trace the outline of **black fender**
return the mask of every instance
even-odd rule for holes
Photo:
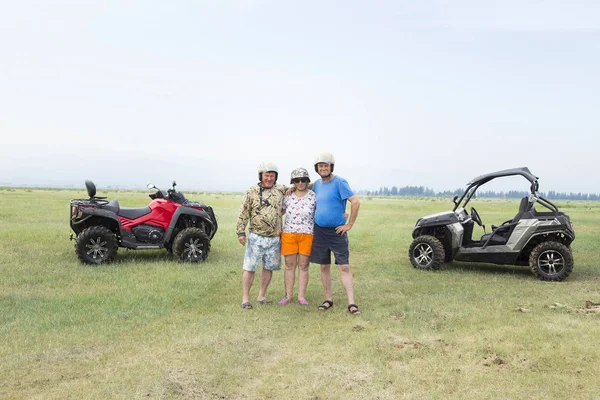
[[[176,226],[181,217],[188,215],[197,217],[201,219],[206,224],[210,225],[210,232],[209,237],[211,240],[216,231],[215,224],[212,220],[210,216],[204,211],[199,210],[187,207],[179,207],[175,212],[171,220],[171,222],[166,232],[164,242],[169,242]]]
[[[534,241],[537,237],[541,236],[556,235],[557,237],[564,236],[564,240],[556,240],[562,243],[569,247],[574,240],[574,236],[567,232],[563,229],[549,229],[553,227],[543,227],[547,229],[545,229],[536,231],[526,242],[521,249],[521,252],[528,247],[529,244]]]
[[[121,224],[117,216],[114,212],[108,210],[96,208],[82,208],[82,214],[84,217],[80,219],[75,221],[71,219],[71,226],[75,232],[79,232],[87,227],[86,221],[94,217],[97,217],[105,219],[108,219],[112,222],[106,226],[116,234],[121,234]]]
[[[414,240],[417,236],[426,235],[436,236],[437,231],[438,232],[442,232],[446,229],[446,225],[442,224],[440,225],[417,226],[413,229],[412,236]]]

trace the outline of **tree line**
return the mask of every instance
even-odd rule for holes
[[[437,192],[430,188],[422,186],[409,186],[399,187],[395,186],[389,187],[384,186],[376,190],[358,190],[357,194],[367,196],[404,196],[427,197],[447,197],[451,198],[455,195],[460,196],[464,193],[464,189],[460,188],[453,191],[445,190],[447,191]],[[581,200],[600,201],[600,194],[594,193],[574,193],[558,192],[551,190],[547,192],[539,192],[541,196],[550,200]],[[514,190],[506,191],[482,191],[477,192],[477,197],[484,198],[503,198],[516,199],[524,197],[528,195],[529,191],[518,191]]]

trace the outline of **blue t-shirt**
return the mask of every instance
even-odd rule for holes
[[[322,227],[334,228],[345,224],[346,222],[344,215],[348,198],[354,195],[354,193],[346,180],[335,175],[330,181],[324,182],[320,179],[314,182],[312,190],[315,192],[317,205],[316,206],[315,223]]]

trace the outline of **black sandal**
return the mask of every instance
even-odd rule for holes
[[[253,308],[252,304],[249,302],[244,302],[246,303],[242,303],[241,306],[242,309],[246,309],[249,310]]]
[[[360,311],[357,305],[355,304],[349,304],[348,307],[349,314],[350,313],[354,315],[359,315],[360,313]]]
[[[324,311],[329,309],[333,307],[333,301],[329,300],[325,300],[318,308],[320,310]]]

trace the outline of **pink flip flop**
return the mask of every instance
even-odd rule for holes
[[[298,304],[303,305],[309,305],[309,303],[304,299],[299,299],[298,302]]]
[[[283,306],[284,305],[288,304],[290,301],[291,300],[286,297],[285,297],[281,299],[278,304]]]

